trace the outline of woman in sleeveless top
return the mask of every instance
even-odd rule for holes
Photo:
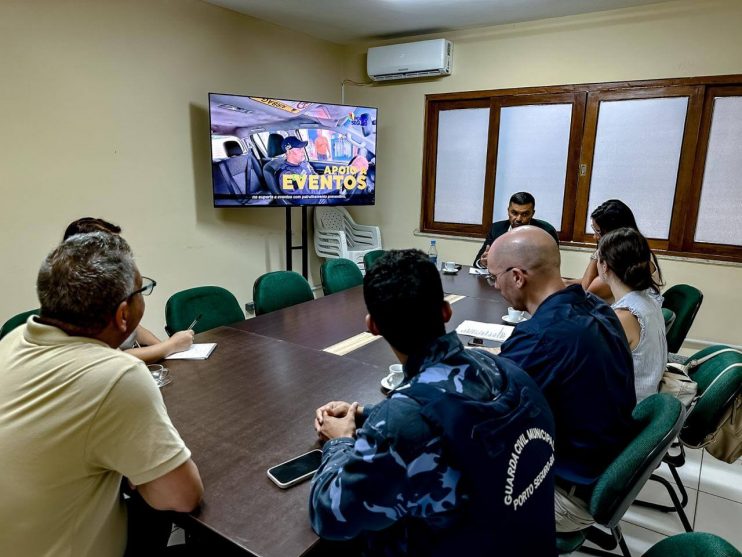
[[[660,285],[653,276],[653,269],[648,242],[637,230],[630,228],[620,228],[602,236],[597,250],[597,269],[600,277],[609,287],[615,301],[612,305],[622,325],[632,351],[637,402],[657,392],[667,360],[667,346],[664,320],[658,296]]]

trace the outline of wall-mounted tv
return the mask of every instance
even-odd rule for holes
[[[377,108],[340,105],[316,102],[209,93],[213,195],[214,207],[296,206],[315,205],[372,205],[375,201],[376,134]]]

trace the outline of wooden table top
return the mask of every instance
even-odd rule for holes
[[[167,360],[174,381],[161,390],[171,419],[192,452],[205,484],[205,498],[202,508],[192,519],[250,553],[264,557],[298,557],[319,541],[309,525],[308,508],[309,481],[282,491],[265,475],[268,468],[319,446],[312,426],[315,409],[331,399],[375,403],[384,399],[379,384],[396,358],[387,342],[366,332],[365,320],[366,310],[361,286],[197,335],[197,342],[218,342],[215,352],[205,361]],[[482,277],[470,276],[463,270],[456,276],[443,276],[445,292],[471,295],[453,299],[453,316],[446,329],[450,331],[466,319],[498,323],[509,305]],[[366,343],[342,356],[323,350],[356,336]]]
[[[380,381],[387,371],[354,360],[232,328],[222,327],[198,335],[198,342],[217,342],[218,346],[208,360],[200,361],[167,361],[174,381],[162,389],[169,415],[192,453],[206,487],[203,508],[193,516],[198,522],[253,554],[265,557],[295,557],[303,554],[319,540],[310,527],[308,516],[309,481],[282,491],[265,475],[268,468],[319,446],[313,427],[314,410],[329,400],[360,400],[367,404],[383,400]]]

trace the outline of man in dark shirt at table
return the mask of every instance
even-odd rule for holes
[[[542,229],[549,233],[557,243],[559,242],[558,235],[554,227],[548,222],[533,218],[535,211],[535,199],[531,193],[527,192],[517,192],[511,196],[508,206],[508,219],[499,221],[493,223],[487,236],[475,258],[473,266],[483,269],[487,267],[487,257],[490,247],[494,242],[498,238],[507,232],[521,226],[531,225]]]
[[[510,359],[527,372],[538,384],[550,405],[556,421],[556,497],[555,503],[557,531],[575,531],[589,526],[593,521],[588,511],[588,503],[596,480],[630,441],[632,411],[636,404],[631,352],[617,316],[609,306],[577,285],[565,287],[560,275],[560,254],[557,246],[545,231],[526,225],[497,238],[490,251],[487,267],[495,286],[513,307],[531,313],[533,318],[519,324],[501,348],[501,356]]]
[[[444,297],[438,270],[425,254],[414,249],[387,252],[364,277],[364,296],[369,314],[366,319],[370,332],[383,335],[404,367],[404,382],[384,401],[372,408],[334,401],[318,409],[314,426],[325,443],[321,465],[313,481],[310,498],[310,515],[313,528],[323,538],[334,540],[356,539],[368,555],[448,556],[458,553],[464,555],[551,556],[555,554],[553,503],[553,422],[547,403],[532,380],[524,372],[506,360],[463,347],[455,332],[445,334],[445,324],[453,312]],[[454,424],[461,435],[450,436],[427,411],[443,400],[445,409],[460,412],[465,405],[474,404],[478,412],[445,419],[446,424]],[[450,439],[471,439],[481,452],[462,454],[469,448]],[[421,389],[443,398],[422,405],[418,396]],[[482,413],[482,405],[492,408],[497,400],[497,414]],[[485,473],[472,472],[472,462]]]

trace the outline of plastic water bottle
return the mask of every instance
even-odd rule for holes
[[[437,269],[438,265],[438,254],[436,244],[436,240],[431,240],[430,246],[428,251],[428,255],[430,259],[436,266]]]

